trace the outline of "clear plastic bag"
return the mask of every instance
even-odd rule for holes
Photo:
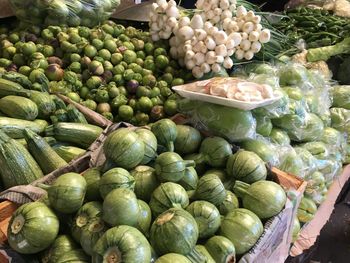
[[[333,102],[332,106],[335,107],[344,108],[350,110],[350,86],[342,85],[344,86],[339,85],[341,86],[333,86],[331,90],[331,93],[333,98]]]
[[[242,148],[248,151],[251,151],[256,153],[262,160],[270,165],[278,167],[279,163],[280,156],[278,155],[280,154],[277,145],[273,144],[269,139],[259,135],[257,135],[255,139],[250,139],[246,140],[239,144]]]
[[[323,133],[324,127],[323,121],[316,115],[311,113],[306,113],[306,115],[302,116],[294,114],[290,114],[278,119],[273,119],[273,124],[278,127],[285,130],[293,141],[300,142],[316,141],[316,140],[320,139]]]
[[[300,147],[294,147],[294,149],[297,154],[302,160],[304,164],[304,170],[303,170],[305,178],[306,178],[312,174],[313,173],[317,171],[318,167],[318,161],[307,149]]]
[[[304,161],[301,155],[294,149],[290,146],[280,146],[278,147],[277,147],[279,155],[279,163],[277,167],[283,171],[293,174],[302,178],[303,178],[309,173],[309,169],[313,169],[313,167],[309,167],[310,164]],[[314,166],[314,163],[310,165]]]
[[[239,142],[256,136],[256,122],[251,112],[249,111],[245,111],[233,108],[205,102],[189,100],[190,99],[181,99],[178,104],[178,108],[179,112],[189,117],[189,122],[199,130],[206,131],[212,134],[223,137],[232,142]]]
[[[255,117],[256,121],[256,129],[257,133],[261,135],[266,137],[270,135],[271,132],[273,127],[272,124],[271,119],[265,116],[256,115],[252,115]]]
[[[36,0],[32,1],[14,0],[10,0],[10,3],[14,11],[16,16],[23,24],[46,25],[57,25],[64,26],[62,25],[75,26],[85,26],[92,27],[103,21],[108,19],[112,15],[114,11],[120,4],[120,0]]]
[[[347,134],[350,134],[350,110],[349,110],[342,108],[332,108],[330,109],[331,117],[331,126],[339,131],[344,132]]]

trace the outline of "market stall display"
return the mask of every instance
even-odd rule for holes
[[[173,262],[282,262],[287,256],[292,241],[296,243],[292,250],[295,255],[305,243],[298,241],[298,233],[311,244],[306,234],[320,226],[319,213],[332,205],[329,198],[336,194],[335,185],[337,178],[347,178],[342,166],[349,163],[350,95],[346,72],[349,46],[348,18],[336,2],[333,6],[290,3],[283,14],[262,12],[260,7],[242,0],[198,0],[192,10],[180,8],[175,1],[157,0],[151,6],[148,24],[141,29],[107,19],[120,1],[53,1],[35,1],[32,6],[20,1],[10,1],[18,19],[12,24],[1,25],[0,34],[0,198],[6,200],[0,203],[0,240],[22,257],[33,257],[45,262],[77,261],[82,262]],[[335,71],[331,61],[341,56],[341,68]]]

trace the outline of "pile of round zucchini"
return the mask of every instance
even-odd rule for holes
[[[74,173],[63,174],[50,186],[41,186],[47,190],[48,198],[44,201],[25,204],[18,209],[11,219],[8,231],[9,243],[16,251],[26,254],[37,253],[43,251],[40,255],[45,262],[67,262],[62,260],[75,260],[81,262],[178,262],[235,262],[236,255],[241,256],[251,249],[263,233],[263,223],[268,219],[278,214],[284,207],[286,200],[286,194],[279,184],[266,180],[267,172],[264,162],[254,153],[242,150],[233,154],[231,146],[225,139],[218,137],[203,137],[195,128],[185,125],[177,125],[169,119],[162,119],[151,125],[150,129],[142,128],[120,128],[110,133],[102,146],[107,161],[100,167],[90,168],[81,175]]]

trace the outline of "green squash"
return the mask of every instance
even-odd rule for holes
[[[258,155],[253,152],[241,150],[230,156],[227,162],[227,174],[231,177],[248,183],[252,183],[261,180],[265,180],[267,175],[267,170],[264,162]]]
[[[189,259],[184,256],[180,254],[174,253],[168,253],[158,258],[155,262],[156,263],[188,263],[192,263]]]
[[[74,239],[78,242],[80,242],[81,238],[81,234],[84,227],[90,223],[93,220],[102,216],[102,205],[100,202],[96,201],[90,201],[92,202],[85,203],[78,211],[72,221],[71,226],[71,232]]]
[[[301,226],[299,221],[297,217],[294,217],[292,229],[292,242],[294,243],[297,239],[299,235],[300,229],[301,231]]]
[[[193,160],[195,163],[195,167],[194,167],[197,173],[197,175],[201,176],[202,175],[207,171],[208,167],[208,166],[203,155],[204,154],[198,153],[193,153],[195,154],[191,154],[184,156],[183,160]]]
[[[179,184],[184,187],[184,188],[186,191],[195,190],[197,187],[198,180],[198,176],[196,171],[195,168],[191,167],[187,167],[185,170],[185,173],[183,177],[178,183]]]
[[[83,203],[87,187],[87,183],[83,176],[79,174],[75,173],[66,173],[57,178],[55,182],[50,186],[44,185],[40,185],[47,190],[50,204],[53,208],[59,212],[68,214],[76,212],[82,205]]]
[[[141,138],[134,132],[127,128],[120,128],[108,135],[108,136],[104,143],[103,148],[105,154],[107,159],[111,159],[119,167],[126,169],[131,169],[135,167],[141,163],[144,157],[145,153],[145,145]]]
[[[151,227],[150,234],[150,242],[152,246],[155,250],[158,255],[163,255],[167,253],[178,253],[183,255],[187,255],[192,251],[196,244],[198,237],[198,228],[197,224],[195,220],[191,215],[191,214],[180,208],[171,208],[160,215],[156,218]]]
[[[115,262],[132,263],[149,263],[151,260],[151,247],[147,240],[140,231],[133,227],[125,225],[120,226],[111,228],[105,232],[101,238],[97,242],[94,248],[94,253],[92,259],[93,263]]]
[[[55,214],[43,203],[39,202],[34,202],[30,203],[27,203],[21,206],[15,211],[10,220],[7,232],[8,238],[8,242],[11,248],[20,253],[25,254],[33,254],[42,251],[51,245],[56,238],[59,230],[59,221]]]
[[[187,257],[193,262],[201,262],[212,263],[216,263],[208,251],[205,246],[201,245],[196,245],[195,247],[195,251],[197,255],[198,253],[200,257],[196,256],[195,258],[193,255],[195,253],[190,253]]]
[[[182,155],[190,154],[195,153],[198,149],[202,140],[201,135],[198,130],[190,126],[186,125],[176,125],[177,131],[177,135],[176,139],[174,143],[175,151],[176,152]]]
[[[218,168],[223,167],[225,167],[228,158],[232,153],[231,145],[224,139],[220,137],[208,137],[203,140],[201,144],[199,152],[204,155],[205,160],[210,166]]]
[[[256,153],[260,158],[259,157],[259,161],[261,158],[263,161],[272,165],[276,165],[278,162],[278,156],[275,149],[271,143],[264,140],[256,139],[250,139],[241,143],[240,145],[244,150]]]
[[[193,167],[195,164],[193,160],[188,160],[184,161],[181,157],[181,156],[174,152],[165,152],[160,154],[157,158],[155,162],[155,168],[156,174],[158,178],[161,182],[165,182],[169,181],[174,182],[178,182],[184,177],[186,168],[189,167]]]
[[[147,166],[142,165],[137,167],[129,173],[133,176],[135,181],[135,187],[134,191],[138,199],[140,199],[146,202],[150,202],[149,201],[153,192],[159,185],[160,184],[156,176],[154,168]]]
[[[102,219],[103,218],[94,218],[96,219],[91,220],[88,224],[83,227],[81,234],[80,242],[81,246],[86,254],[92,256],[93,252],[93,248],[96,243],[108,228]]]
[[[193,216],[197,223],[199,232],[199,238],[208,238],[214,235],[217,230],[219,229],[221,221],[220,218],[220,214],[217,208],[212,204],[206,201],[195,201],[189,205],[186,209],[186,211],[190,213]]]
[[[141,200],[138,200],[138,203],[140,211],[138,218],[137,226],[136,226],[138,230],[140,230],[147,238],[148,236],[151,223],[152,216],[150,208],[147,203]]]
[[[162,184],[156,188],[152,194],[151,199],[149,205],[151,209],[153,217],[156,217],[165,211],[171,208],[181,208],[185,209],[189,204],[189,199],[186,190],[180,185],[172,182],[168,182]]]
[[[263,136],[269,136],[272,130],[273,126],[270,118],[269,118],[265,116],[256,115],[255,117],[256,121],[256,129],[257,133],[258,133]]]
[[[158,144],[165,147],[167,151],[172,152],[174,151],[174,141],[176,140],[177,134],[177,130],[176,125],[172,120],[168,119],[163,119],[154,123],[151,127],[151,131],[153,132],[157,139]]]
[[[263,225],[259,218],[252,212],[246,209],[242,208],[238,208],[231,212],[226,215],[222,221],[220,228],[221,235],[229,239],[234,245],[237,254],[241,255],[245,253],[252,248],[263,233]]]
[[[297,216],[298,220],[302,223],[306,223],[312,220],[314,216],[317,211],[317,207],[314,201],[307,197],[304,197],[302,198],[297,211]]]
[[[90,257],[84,253],[84,251],[80,249],[74,249],[76,250],[72,250],[66,253],[55,262],[56,263],[69,263],[73,262],[86,263],[90,263]]]
[[[270,133],[269,137],[273,143],[278,144],[282,146],[285,146],[290,145],[290,139],[287,132],[277,128],[273,128]]]
[[[103,218],[105,222],[112,226],[123,225],[136,226],[137,224],[138,218],[140,211],[136,196],[132,190],[124,188],[119,188],[111,191],[105,198],[103,204]]]
[[[222,182],[226,190],[230,190],[234,184],[235,180],[233,178],[229,178],[225,170],[219,169],[209,169],[211,170],[207,170],[207,172],[203,175],[208,174],[214,174],[218,176]]]
[[[101,198],[99,191],[99,183],[101,176],[101,172],[99,167],[93,167],[95,168],[90,168],[83,173],[82,175],[85,179],[87,183],[87,188],[85,196],[85,198],[87,201],[91,201],[100,200]]]
[[[223,236],[213,236],[205,243],[205,247],[210,254],[212,256],[216,263],[236,262],[235,255],[235,248],[233,244],[230,240]]]
[[[237,208],[239,208],[239,201],[236,195],[230,191],[228,190],[226,190],[226,195],[225,199],[221,204],[217,205],[218,208],[221,215],[226,215],[230,212]]]
[[[149,130],[144,128],[139,128],[135,130],[135,132],[144,143],[145,145],[145,154],[140,164],[147,164],[151,161],[155,159],[157,155],[157,139],[153,133]]]
[[[70,251],[78,248],[78,246],[70,236],[66,235],[59,235],[52,244],[46,251],[44,251],[41,257],[41,262],[44,263],[54,263],[61,257],[66,253]]]
[[[233,191],[238,197],[242,198],[243,207],[251,211],[257,215],[261,219],[267,219],[278,214],[284,207],[286,202],[287,198],[286,194],[282,187],[276,183],[271,181],[259,181],[254,183],[250,185],[246,183],[237,180],[234,186]]]
[[[99,183],[99,191],[103,199],[104,198],[105,198],[108,193],[115,189],[120,188],[126,188],[132,190],[134,190],[135,185],[135,181],[134,177],[130,175],[130,173],[126,170],[122,168],[113,168],[102,175],[102,176]]]
[[[220,204],[225,200],[226,194],[225,189],[223,184],[219,178],[216,174],[206,174],[199,179],[197,187],[195,194],[196,199],[200,200],[204,200],[209,202],[215,205],[219,205]]]

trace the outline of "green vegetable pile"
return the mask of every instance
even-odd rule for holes
[[[319,205],[325,200],[329,187],[341,172],[343,164],[348,164],[348,136],[350,132],[349,126],[350,114],[350,90],[348,86],[337,85],[333,86],[316,71],[308,70],[302,65],[289,62],[273,66],[268,64],[251,64],[245,68],[245,76],[239,70],[240,76],[265,83],[279,83],[279,88],[274,87],[283,95],[281,100],[271,105],[253,110],[252,113],[255,119],[257,136],[238,141],[240,146],[245,150],[255,152],[262,160],[287,172],[297,175],[307,181],[308,185],[304,194],[305,196],[298,211],[298,218],[301,223],[307,223],[312,219]],[[197,125],[207,123],[202,121],[198,124],[198,111],[186,112]],[[231,129],[231,138],[238,138],[237,130]],[[220,124],[220,127],[225,128],[228,124]]]
[[[45,175],[65,166],[72,160],[86,152],[86,150],[97,138],[102,133],[103,129],[97,126],[89,124],[82,113],[72,105],[67,106],[62,100],[55,95],[49,95],[48,93],[23,89],[22,87],[13,82],[2,79],[0,79],[0,160],[2,167],[0,177],[1,185],[6,189],[18,185],[24,185],[29,184]]]
[[[333,45],[340,42],[345,38],[350,36],[350,32],[349,19],[334,15],[331,11],[324,10],[316,8],[300,7],[299,7],[285,11],[285,15],[280,22],[274,25],[280,30],[287,35],[287,36],[291,41],[296,42],[301,39],[305,40],[308,48],[314,48]]]
[[[46,1],[36,0],[32,1],[10,0],[9,2],[14,10],[16,17],[22,22],[24,27],[28,24],[43,25],[58,25],[79,26],[79,25],[91,27],[108,19],[113,12],[120,5],[120,0],[105,0],[101,1],[89,0],[54,0]]]
[[[16,82],[27,89],[61,93],[110,119],[116,121],[126,121],[136,125],[144,125],[150,122],[169,116],[173,116],[177,111],[176,95],[171,90],[171,86],[184,84],[184,79],[191,78],[191,74],[181,69],[175,60],[171,60],[168,56],[169,45],[166,41],[153,43],[148,33],[132,27],[125,27],[111,21],[107,21],[102,24],[93,28],[82,26],[73,27],[51,26],[42,29],[32,26],[28,31],[22,31],[16,27],[12,30],[1,28],[0,45],[0,72],[3,78]]]
[[[46,262],[62,262],[55,259],[67,258],[71,261],[84,262],[233,262],[237,256],[243,255],[253,247],[263,232],[263,222],[276,215],[284,208],[286,201],[286,194],[281,186],[271,181],[266,181],[267,171],[265,164],[255,153],[243,150],[233,153],[231,146],[226,140],[220,137],[202,137],[198,130],[190,126],[176,124],[169,119],[162,119],[151,125],[150,129],[137,127],[111,129],[102,147],[107,161],[101,166],[90,168],[81,175],[74,173],[63,174],[51,185],[39,185],[47,191],[47,198],[21,206],[14,214],[8,227],[9,245],[18,252],[24,254],[34,254],[40,252],[37,256]],[[23,247],[23,240],[28,240]]]

